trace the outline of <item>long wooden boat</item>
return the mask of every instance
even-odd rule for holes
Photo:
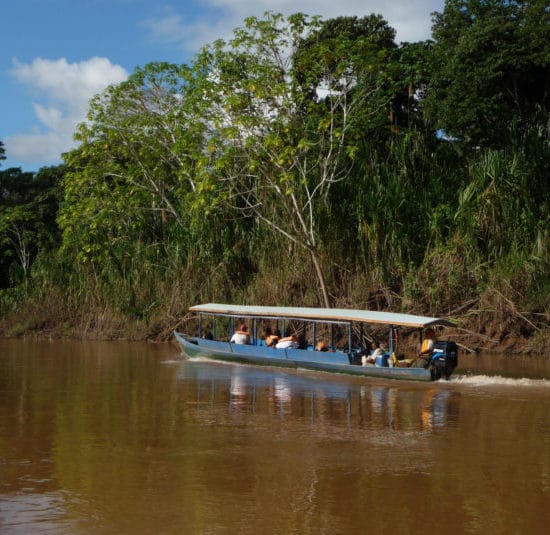
[[[437,326],[455,326],[449,319],[376,311],[296,307],[246,306],[210,303],[191,307],[190,311],[198,314],[198,336],[191,336],[175,331],[174,336],[188,357],[204,357],[218,360],[251,364],[312,370],[373,377],[422,381],[449,379],[458,363],[458,347],[453,341],[436,341],[433,352],[427,358],[411,361],[399,360],[397,353],[398,331],[404,328],[421,330]],[[287,325],[299,322],[306,326],[312,342],[302,349],[267,347],[259,335],[259,325],[271,322],[281,326],[284,337]],[[364,365],[364,357],[369,351],[362,346],[365,326],[382,324],[388,326],[389,350],[372,365]],[[331,351],[315,351],[320,326],[334,332],[335,325],[340,333],[347,330],[346,348],[337,348],[331,339]],[[228,341],[235,331],[235,325],[243,321],[251,322],[250,343],[240,344]],[[217,336],[219,330],[223,330],[222,339]],[[209,330],[204,329],[207,322]]]

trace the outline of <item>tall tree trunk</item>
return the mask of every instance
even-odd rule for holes
[[[316,271],[317,277],[319,281],[321,291],[323,296],[324,304],[326,308],[331,308],[324,275],[318,259],[316,249],[310,249],[312,260]]]

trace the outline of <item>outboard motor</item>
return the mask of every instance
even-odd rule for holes
[[[434,349],[430,363],[430,369],[433,380],[438,380],[442,378],[449,379],[458,363],[458,347],[456,343],[451,341],[435,341]]]

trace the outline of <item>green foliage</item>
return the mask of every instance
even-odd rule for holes
[[[325,245],[324,234],[319,227],[327,221],[334,186],[349,178],[365,129],[378,127],[390,99],[383,89],[382,65],[394,47],[393,32],[380,17],[338,19],[327,23],[298,14],[285,20],[281,15],[267,13],[263,20],[251,17],[235,33],[235,38],[228,43],[220,41],[204,50],[199,60],[211,74],[203,84],[203,93],[208,101],[206,120],[215,127],[208,143],[216,163],[198,180],[207,180],[209,194],[212,186],[228,208],[267,226],[293,244],[308,251],[317,274],[323,301],[327,307],[329,302],[321,259]]]
[[[60,238],[59,231],[55,220],[60,198],[60,180],[64,171],[62,167],[43,168],[36,174],[23,172],[18,168],[13,168],[0,172],[0,288],[7,288],[26,280],[33,263],[40,254],[46,254],[58,246]]]
[[[217,262],[225,246],[219,246],[223,222],[220,218],[204,219],[211,195],[207,181],[198,181],[209,158],[206,148],[208,127],[200,118],[202,105],[197,86],[199,74],[186,67],[160,63],[137,69],[127,82],[109,89],[92,102],[88,123],[80,126],[77,138],[82,144],[65,156],[69,170],[64,182],[65,202],[59,216],[59,222],[63,232],[63,254],[77,259],[83,276],[91,280],[127,312],[137,316],[154,301],[155,277],[164,274],[174,266],[186,265],[191,262]],[[143,292],[143,288],[151,288],[151,293]]]
[[[456,216],[457,231],[472,241],[472,245],[479,250],[487,261],[492,262],[511,251],[524,251],[526,255],[542,258],[548,255],[544,229],[548,229],[550,221],[549,210],[550,188],[548,180],[550,176],[547,163],[550,156],[548,131],[532,127],[538,134],[525,136],[523,145],[515,148],[496,151],[489,149],[478,154],[471,162],[468,185],[460,191]]]
[[[500,148],[505,144],[502,134],[511,122],[516,121],[521,128],[525,128],[536,118],[541,107],[548,113],[550,102],[550,14],[547,0],[504,1],[500,0],[446,0],[444,12],[434,14],[433,35],[434,39],[431,80],[426,106],[430,116],[445,133],[474,147],[485,146]]]
[[[35,305],[55,294],[63,302],[66,317],[88,313],[86,325],[101,325],[104,317],[125,318],[129,324],[165,333],[192,303],[206,301],[382,307],[437,314],[465,310],[478,299],[498,300],[510,314],[516,304],[539,318],[547,314],[550,273],[550,125],[548,111],[548,12],[543,1],[447,0],[444,12],[434,16],[434,41],[395,46],[393,29],[379,16],[337,18],[326,21],[299,13],[288,17],[268,12],[263,18],[247,18],[229,41],[218,41],[204,48],[188,66],[156,62],[137,69],[127,81],[92,99],[87,122],[77,129],[78,147],[65,154],[66,167],[41,170],[36,176],[16,170],[0,171],[0,271],[5,289],[0,295],[1,312],[14,311],[25,295]]]

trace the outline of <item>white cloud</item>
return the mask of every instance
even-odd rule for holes
[[[397,32],[396,41],[414,42],[430,38],[431,32],[431,12],[443,10],[444,0],[394,0],[390,2],[385,0],[302,0],[297,7],[295,0],[203,0],[203,6],[214,8],[207,11],[207,16],[192,20],[170,8],[159,18],[146,20],[143,24],[149,31],[150,38],[159,41],[178,45],[187,50],[195,51],[202,46],[219,38],[229,39],[234,28],[242,24],[244,18],[252,15],[261,17],[265,11],[280,12],[286,15],[299,11],[311,15],[319,15],[326,19],[341,16],[364,16],[373,13],[382,15]]]
[[[11,158],[31,163],[59,163],[61,153],[66,151],[74,145],[72,137],[77,124],[85,119],[90,98],[102,91],[110,84],[120,83],[129,77],[127,71],[118,65],[114,65],[106,58],[95,57],[88,60],[76,63],[68,63],[65,58],[54,60],[36,58],[31,64],[23,64],[14,59],[14,66],[11,73],[14,78],[29,88],[32,94],[40,98],[41,102],[33,102],[33,108],[39,124],[32,132],[5,137],[5,145]]]
[[[185,23],[181,15],[171,12],[164,16],[156,18],[150,18],[143,21],[142,26],[149,30],[149,34],[152,39],[164,43],[173,43],[181,41],[188,30],[188,27]]]
[[[209,4],[235,14],[237,18],[241,19],[251,14],[260,15],[266,11],[282,12],[288,14],[298,11],[311,15],[321,15],[324,19],[342,16],[364,16],[373,13],[382,15],[397,32],[397,41],[419,41],[430,37],[431,19],[430,14],[434,11],[442,10],[445,0],[337,0],[301,0],[297,6],[295,0],[204,0]]]
[[[397,32],[397,41],[419,41],[430,37],[431,12],[443,10],[444,0],[324,0],[302,0],[298,4],[293,0],[202,0],[198,14],[170,7],[162,8],[159,18],[149,18],[142,23],[153,40],[191,52],[196,52],[202,46],[219,38],[230,39],[234,28],[241,25],[246,17],[253,15],[261,17],[265,11],[280,12],[286,15],[299,11],[312,15],[320,15],[325,19],[340,16],[364,16],[373,13],[381,14]],[[32,131],[4,137],[3,141],[11,159],[31,164],[45,165],[59,162],[61,153],[71,148],[74,144],[72,138],[76,125],[85,119],[89,100],[94,95],[101,92],[107,85],[125,80],[129,75],[123,67],[113,64],[106,58],[96,57],[76,63],[69,63],[65,58],[54,60],[38,58],[28,64],[15,61],[11,73],[14,78],[27,87],[34,98],[33,107],[38,125]],[[173,6],[189,5],[182,2],[174,2]]]
[[[243,22],[239,14],[233,13],[226,17],[224,11],[218,10],[215,14],[197,19],[192,22],[188,21],[186,17],[176,12],[171,8],[166,8],[161,16],[144,20],[141,24],[148,32],[148,37],[151,41],[163,44],[175,45],[188,52],[196,52],[203,46],[218,39],[225,39],[230,37],[234,28]]]
[[[63,114],[61,110],[57,108],[53,107],[47,108],[39,104],[34,104],[33,107],[36,115],[40,122],[49,130],[59,130],[63,119]]]

